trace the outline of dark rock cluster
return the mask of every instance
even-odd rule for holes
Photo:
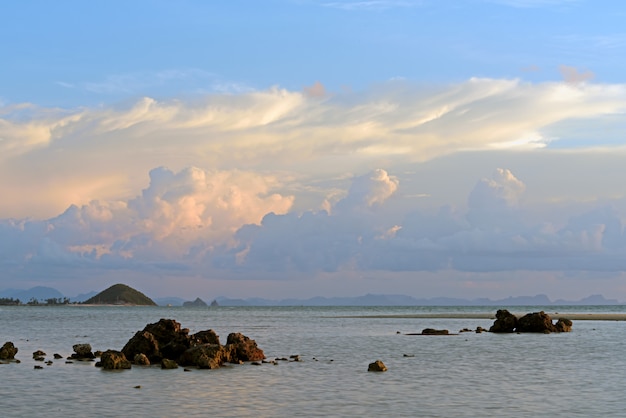
[[[179,365],[211,369],[217,368],[226,363],[241,363],[247,361],[259,361],[265,358],[263,351],[257,346],[255,341],[239,333],[232,333],[228,335],[226,345],[221,345],[218,335],[212,330],[201,331],[190,335],[188,328],[181,328],[180,322],[170,319],[161,319],[159,322],[147,325],[142,331],[138,331],[126,344],[121,351],[108,350],[102,354],[101,360],[97,365],[107,369],[117,369],[130,368],[131,362],[138,365],[161,364],[161,368],[175,368]]]
[[[525,332],[538,333],[565,332],[570,332],[572,328],[572,320],[561,318],[554,324],[551,317],[543,311],[531,313],[529,313],[519,318],[507,310],[498,310],[496,314],[496,320],[489,330],[490,332],[499,333]]]

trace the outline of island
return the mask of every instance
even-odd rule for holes
[[[157,306],[157,304],[151,299],[142,293],[124,284],[115,284],[84,302],[84,304],[99,305],[125,305],[148,306]]]

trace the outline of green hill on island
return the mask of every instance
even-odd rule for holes
[[[158,305],[154,301],[140,292],[124,284],[116,284],[101,292],[84,302],[84,304],[122,305],[131,305],[154,306]]]

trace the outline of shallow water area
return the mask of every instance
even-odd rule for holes
[[[408,317],[413,314],[495,313],[495,307],[227,307],[205,308],[161,307],[0,307],[0,344],[11,340],[19,349],[20,363],[0,364],[4,389],[0,401],[2,416],[205,416],[209,413],[218,416],[480,416],[521,417],[624,416],[626,383],[619,372],[626,366],[625,321],[574,321],[572,333],[550,334],[516,334],[464,333],[448,336],[405,335],[427,328],[447,329],[455,333],[464,328],[490,327],[492,319],[453,317]],[[233,365],[216,370],[161,370],[158,366],[138,367],[123,371],[103,371],[90,362],[65,363],[75,343],[90,343],[94,350],[120,349],[135,332],[163,317],[175,319],[193,332],[213,328],[224,343],[229,332],[241,332],[255,340],[269,359],[299,354],[302,362],[279,361],[277,365]],[[625,307],[558,307],[558,312],[599,313],[626,313]],[[49,366],[32,360],[32,352],[41,348],[54,363]],[[366,372],[369,363],[381,359],[390,370],[383,373]],[[555,311],[555,307],[513,307],[511,312]],[[53,360],[53,354],[60,353],[65,359]]]

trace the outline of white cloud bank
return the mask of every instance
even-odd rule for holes
[[[10,105],[0,108],[0,249],[0,261],[5,281],[75,279],[116,270],[148,278],[152,276],[236,279],[315,277],[322,275],[434,273],[487,274],[494,272],[603,272],[619,274],[625,270],[624,189],[599,197],[600,184],[579,185],[593,199],[581,205],[565,198],[558,202],[539,198],[534,188],[558,176],[561,162],[572,156],[589,155],[589,165],[577,168],[592,173],[622,149],[581,154],[581,149],[556,152],[545,148],[556,138],[566,145],[569,134],[575,135],[581,120],[590,121],[599,136],[589,139],[602,147],[602,125],[624,117],[626,90],[624,85],[553,83],[532,84],[514,80],[473,79],[460,84],[427,89],[399,82],[380,85],[366,92],[316,95],[278,89],[238,94],[210,95],[197,102],[142,100],[128,107],[67,110]],[[492,176],[478,181],[466,160],[444,170],[446,156],[481,155],[502,156],[502,148],[525,158],[516,168],[479,167],[481,175],[494,171]],[[459,196],[448,204],[429,205],[443,195]],[[532,188],[524,180],[542,172]],[[536,165],[547,154],[550,165]]]

